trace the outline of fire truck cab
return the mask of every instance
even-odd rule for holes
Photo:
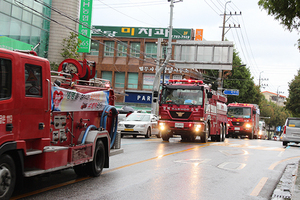
[[[255,104],[241,103],[230,103],[232,104],[228,104],[228,110],[227,114],[228,118],[228,137],[232,137],[236,138],[239,136],[246,136],[250,139],[256,139],[258,138],[259,130],[259,117],[260,113],[259,106]]]
[[[0,199],[9,199],[13,192],[16,183],[20,183],[23,177],[28,177],[73,167],[78,175],[88,174],[92,176],[99,176],[103,168],[109,167],[109,155],[116,136],[117,117],[118,113],[114,106],[114,91],[110,88],[109,81],[97,79],[90,80],[95,74],[95,62],[79,61],[72,59],[68,59],[62,62],[59,68],[59,72],[51,72],[49,61],[29,53],[12,51],[0,48],[0,186]]]
[[[227,133],[227,115],[226,117],[227,108],[226,104],[227,98],[218,94],[200,80],[169,80],[169,83],[163,85],[159,104],[159,128],[161,132],[162,139],[169,142],[169,138],[179,134],[183,141],[194,141],[197,136],[200,136],[201,142],[207,143],[209,136],[212,141],[224,141],[225,136]]]

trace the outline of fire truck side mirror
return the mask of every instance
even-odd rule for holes
[[[257,111],[253,110],[253,114],[256,114],[256,112]]]
[[[212,98],[213,95],[212,92],[208,92],[207,94],[207,98]]]

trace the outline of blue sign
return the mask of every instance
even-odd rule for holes
[[[277,132],[280,132],[281,130],[281,126],[277,126],[276,129]]]
[[[138,92],[127,92],[125,93],[129,96],[125,96],[125,102],[128,103],[140,103],[151,104],[152,100],[152,92],[147,93],[143,93],[136,91]]]
[[[238,96],[239,94],[239,90],[234,89],[230,90],[229,89],[225,89],[223,92],[224,95],[234,95]]]

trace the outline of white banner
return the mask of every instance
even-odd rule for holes
[[[52,105],[51,107],[53,111],[62,111],[66,112],[73,111],[84,111],[82,110],[88,111],[103,110],[106,104],[107,106],[108,104],[109,100],[109,91],[99,91],[87,93],[81,93],[74,90],[70,90],[54,86],[52,86],[52,102],[51,100]]]

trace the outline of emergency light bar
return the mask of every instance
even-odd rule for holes
[[[194,83],[203,84],[203,81],[201,80],[195,80],[187,79],[179,80],[175,79],[171,79],[170,78],[169,83],[189,83],[193,84]]]

